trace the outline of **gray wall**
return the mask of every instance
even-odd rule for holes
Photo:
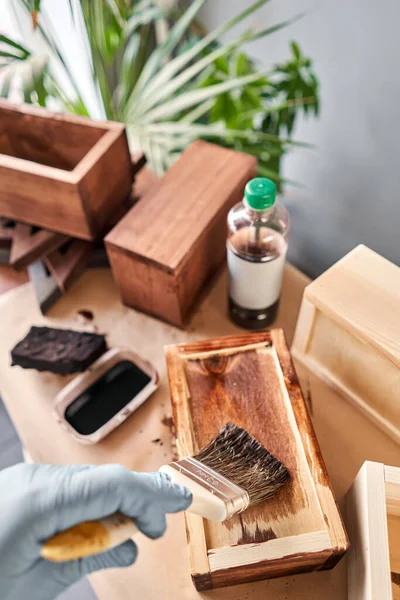
[[[248,51],[267,65],[288,56],[288,41],[296,38],[304,52],[312,57],[321,83],[322,114],[319,121],[303,121],[297,126],[296,138],[314,143],[317,147],[312,151],[297,151],[285,161],[283,174],[304,184],[302,189],[286,188],[286,203],[291,213],[293,226],[289,254],[291,261],[312,276],[316,276],[357,244],[363,243],[400,265],[400,205],[398,192],[400,177],[400,133],[398,103],[400,92],[400,51],[399,40],[400,0],[273,0],[260,10],[261,17],[251,17],[249,21],[265,27],[309,8],[312,13],[289,28],[248,46]],[[251,4],[251,0],[208,0],[202,17],[210,28]]]

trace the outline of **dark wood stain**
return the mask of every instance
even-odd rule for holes
[[[279,559],[261,561],[250,565],[242,565],[239,569],[236,567],[211,572],[212,586],[206,589],[211,589],[223,587],[230,585],[237,585],[250,582],[315,571],[318,570],[321,563],[325,563],[330,556],[331,551],[328,550],[315,553],[298,553],[291,556],[285,557],[285,560]],[[198,591],[203,591],[197,588],[196,579],[196,575],[193,580]]]
[[[84,319],[84,320],[89,322],[93,320],[94,319],[94,315],[92,311],[85,309],[81,309],[83,310],[79,310],[77,314]]]
[[[392,572],[391,573],[391,581],[396,585],[400,586],[400,573]]]
[[[254,533],[250,532],[243,522],[242,515],[238,515],[242,526],[242,536],[238,539],[237,544],[238,545],[257,543],[262,543],[273,539],[277,539],[277,536],[271,527],[265,530],[261,530],[257,523],[256,528]]]
[[[210,590],[214,588],[213,581],[210,573],[206,573],[202,574],[192,574],[192,580],[195,587],[197,591],[201,592]]]
[[[312,394],[310,389],[308,389],[306,393],[306,399],[308,410],[312,417],[313,415],[313,407]]]
[[[341,559],[343,557],[347,550],[339,549],[340,550],[335,550],[332,554],[318,570],[322,571],[329,570],[333,569]]]
[[[168,428],[169,428],[171,434],[173,434],[174,430],[174,422],[172,417],[165,416],[161,421],[162,424]]]
[[[307,500],[303,492],[298,473],[298,460],[295,443],[283,398],[280,383],[273,356],[269,353],[264,354],[254,350],[249,350],[230,355],[225,355],[208,358],[204,360],[197,359],[189,360],[184,364],[191,400],[191,413],[196,443],[199,448],[203,446],[218,433],[219,428],[225,423],[231,421],[247,430],[275,456],[287,466],[293,478],[292,482],[280,490],[275,496],[264,503],[249,509],[239,517],[235,517],[223,525],[230,529],[237,524],[242,525],[242,538],[246,540],[245,525],[262,521],[271,522],[296,513],[306,505]],[[265,528],[263,540],[260,532],[259,541],[269,541],[269,528]]]

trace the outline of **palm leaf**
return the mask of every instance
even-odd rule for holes
[[[189,8],[175,24],[170,31],[167,41],[163,44],[157,47],[153,52],[144,67],[133,92],[127,103],[126,114],[129,115],[139,94],[144,87],[157,70],[164,60],[169,55],[179,42],[203,4],[205,0],[195,0]]]
[[[142,124],[149,123],[167,118],[177,114],[184,110],[195,106],[210,98],[214,98],[227,91],[243,86],[257,80],[265,75],[261,72],[242,77],[234,78],[223,83],[217,84],[198,90],[189,91],[178,96],[147,113],[141,119]]]
[[[238,24],[244,19],[271,0],[259,0],[231,19],[208,34],[191,48],[184,53],[179,55],[171,61],[164,70],[163,78],[159,77],[156,81],[153,80],[147,88],[147,94],[150,94],[170,80],[172,77],[203,52],[209,46],[224,34]],[[155,74],[152,71],[151,75]]]

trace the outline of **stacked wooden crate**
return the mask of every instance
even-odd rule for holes
[[[142,159],[136,166],[131,161],[124,126],[114,122],[95,122],[85,118],[55,114],[26,105],[16,106],[6,101],[0,101],[0,249],[0,263],[10,264],[17,270],[27,268],[35,287],[41,308],[44,312],[71,284],[84,267],[89,265],[100,266],[108,264],[102,240],[105,234],[123,215],[130,206],[130,195],[134,173],[144,164]]]

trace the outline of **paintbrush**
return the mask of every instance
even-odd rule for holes
[[[168,474],[174,483],[186,486],[192,492],[193,502],[187,511],[207,519],[221,522],[231,518],[244,510],[273,496],[291,478],[288,469],[245,430],[234,424],[226,424],[209,444],[194,456],[162,466],[159,470]],[[79,524],[63,532],[58,533],[43,545],[41,553],[42,557],[55,562],[62,562],[76,559],[102,552],[118,545],[131,538],[138,530],[131,519],[119,513],[102,519]]]

